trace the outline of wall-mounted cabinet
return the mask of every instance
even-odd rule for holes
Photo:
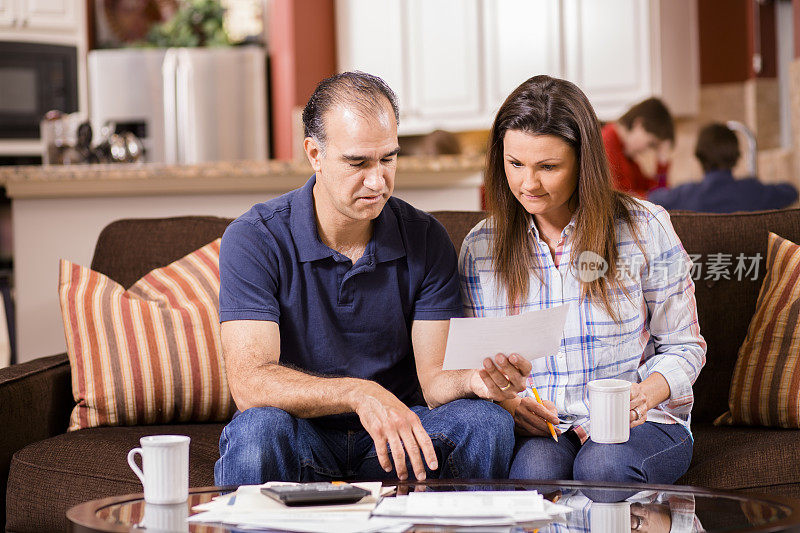
[[[40,30],[47,31],[55,31],[68,33],[77,31],[81,25],[80,17],[83,11],[80,7],[81,3],[74,0],[0,0],[0,28],[23,33]]]
[[[495,113],[507,95],[521,82],[535,74],[547,74],[572,80],[586,92],[602,120],[614,120],[627,106],[652,95],[662,96],[677,115],[691,115],[697,111],[699,88],[696,0],[475,0],[337,0],[338,69],[343,70],[359,69],[382,76],[398,94],[401,106],[401,134],[424,133],[436,128],[459,130],[488,128]]]

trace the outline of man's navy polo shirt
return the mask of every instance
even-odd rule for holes
[[[241,320],[262,320],[278,322],[281,336],[280,363],[328,376],[351,376],[376,381],[409,405],[421,403],[410,335],[412,322],[416,320],[445,320],[462,315],[455,250],[443,226],[431,216],[392,196],[375,220],[373,234],[362,257],[353,265],[348,258],[323,244],[318,236],[312,192],[316,180],[313,176],[303,187],[253,207],[229,226],[223,235],[220,258],[220,321]]]

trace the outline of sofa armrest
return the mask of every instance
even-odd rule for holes
[[[6,488],[10,464],[13,454],[30,443],[45,439],[65,432],[73,405],[70,367],[66,354],[59,354],[0,369],[0,524],[5,523]]]

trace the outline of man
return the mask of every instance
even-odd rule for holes
[[[695,154],[702,166],[705,175],[700,183],[688,183],[672,189],[657,189],[650,194],[649,200],[666,208],[716,213],[729,213],[739,211],[752,211],[785,208],[798,200],[798,190],[790,183],[776,184],[763,184],[755,177],[735,179],[732,172],[740,156],[738,141],[735,133],[723,124],[713,123],[706,126],[700,131],[695,149]]]
[[[452,478],[495,478],[507,476],[514,440],[512,418],[500,406],[485,400],[502,401],[521,391],[532,365],[516,355],[485,360],[483,369],[468,371],[441,371],[450,317],[462,316],[455,252],[444,228],[431,217],[392,196],[399,147],[397,136],[398,111],[395,94],[381,79],[361,72],[346,72],[321,81],[304,109],[305,151],[315,173],[304,187],[257,206],[231,224],[223,237],[220,261],[220,315],[223,350],[231,392],[239,411],[222,432],[214,479],[218,485],[261,483],[268,480],[300,481],[342,479],[407,478],[409,470],[420,480],[430,475]]]
[[[662,101],[656,98],[650,98],[635,105],[616,121],[605,125],[601,130],[615,188],[641,198],[645,198],[649,190],[666,186],[667,173],[669,166],[669,159],[674,143],[674,124],[671,114]],[[634,158],[655,150],[657,165],[655,176],[647,176],[641,169]]]

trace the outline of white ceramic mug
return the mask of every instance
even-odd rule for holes
[[[628,441],[630,433],[630,394],[631,382],[618,379],[601,379],[588,382],[588,387],[590,418],[590,437],[593,442],[605,444],[623,443]]]
[[[188,493],[189,437],[178,435],[155,435],[140,438],[141,447],[132,449],[128,454],[128,463],[143,484],[145,502],[155,504],[168,504],[184,502],[188,499]],[[142,458],[142,470],[138,467],[135,461],[135,454],[140,454]]]
[[[630,502],[624,501],[623,502],[607,503],[593,502],[590,507],[589,511],[590,517],[590,531],[593,533],[597,532],[608,533],[630,533],[631,529],[631,521]]]

